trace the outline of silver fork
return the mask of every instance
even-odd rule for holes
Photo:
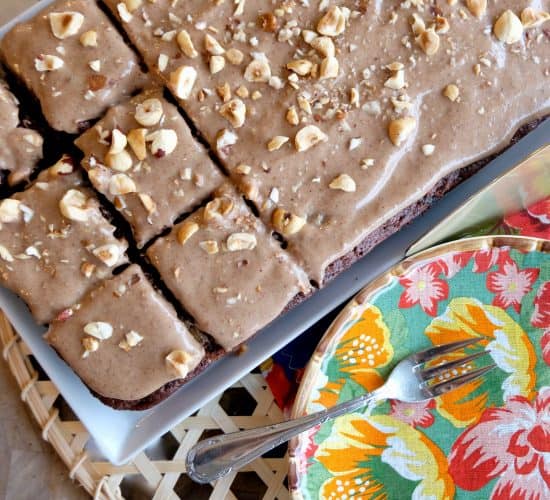
[[[265,453],[305,431],[328,420],[357,410],[363,407],[385,399],[395,399],[405,402],[420,402],[440,395],[481,377],[495,367],[494,363],[460,375],[456,369],[488,353],[484,350],[443,364],[426,368],[422,365],[446,354],[449,354],[477,343],[481,339],[472,339],[436,346],[411,355],[397,364],[384,384],[376,390],[323,411],[281,423],[213,437],[199,442],[189,451],[186,461],[187,473],[191,479],[199,483],[209,483],[224,476],[234,469],[239,469]]]

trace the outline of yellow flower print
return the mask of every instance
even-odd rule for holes
[[[425,332],[433,344],[441,344],[454,341],[480,337],[480,343],[489,353],[498,367],[508,375],[502,385],[504,400],[517,395],[532,398],[536,380],[534,368],[536,364],[536,353],[528,337],[521,327],[505,311],[498,307],[484,304],[474,299],[464,298],[456,298],[451,301],[443,315],[433,320]],[[439,412],[457,427],[465,427],[477,422],[487,403],[488,393],[484,392],[475,396],[471,395],[484,383],[480,379],[450,392],[437,399],[437,407]]]
[[[373,476],[368,466],[370,458],[377,457],[389,465],[401,476],[412,481],[418,482],[414,492],[415,498],[451,499],[454,494],[454,485],[448,473],[447,459],[441,450],[422,433],[390,416],[377,415],[373,416],[356,414],[340,417],[335,423],[330,437],[321,444],[314,457],[334,475],[321,486],[320,497],[326,499],[351,498],[358,496],[365,498],[385,498],[387,493],[385,485],[377,481]]]

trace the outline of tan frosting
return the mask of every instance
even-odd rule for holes
[[[107,107],[120,101],[141,86],[144,81],[136,56],[124,43],[120,35],[94,2],[86,0],[61,0],[54,3],[31,20],[16,26],[4,37],[1,45],[4,58],[8,65],[25,83],[39,99],[44,115],[53,128],[71,133],[78,132],[83,123],[101,115]],[[53,35],[49,14],[75,12],[84,15],[83,23],[76,34],[60,39]],[[39,71],[36,63],[47,56],[54,56],[64,62],[62,67],[52,71]],[[97,35],[97,46],[84,46],[80,40],[83,34],[93,30]],[[89,65],[99,60],[98,71]]]
[[[41,173],[35,183],[24,192],[15,194],[11,199],[0,201],[0,283],[20,296],[28,305],[37,323],[48,323],[61,311],[77,302],[85,292],[94,286],[102,279],[110,276],[115,267],[127,261],[125,254],[127,243],[112,236],[115,228],[100,214],[99,205],[92,191],[82,186],[82,179],[79,173],[67,173],[73,168],[71,163],[60,161],[57,165]],[[78,190],[86,200],[86,221],[71,220],[63,216],[60,210],[60,202],[69,190]],[[9,208],[14,204],[13,199],[20,202],[14,211]],[[103,261],[113,253],[115,262]],[[108,253],[94,254],[97,248],[103,249]],[[61,168],[64,174],[57,174]]]
[[[139,400],[151,394],[170,381],[183,377],[195,368],[204,356],[204,350],[178,318],[172,306],[153,289],[139,266],[133,265],[111,280],[106,281],[86,295],[82,300],[79,307],[68,319],[52,323],[46,337],[51,344],[88,386],[103,397],[123,400]],[[98,341],[98,349],[84,356],[82,338],[94,338],[84,331],[88,324],[102,321],[112,327],[112,334],[109,338]],[[183,351],[184,365],[179,373],[165,358],[175,351]],[[135,332],[141,339],[134,347],[128,347],[125,343],[128,332]]]
[[[269,235],[232,188],[225,186],[217,191],[213,201],[176,226],[170,234],[157,240],[148,250],[147,255],[161,274],[162,279],[195,320],[200,329],[212,335],[221,346],[228,350],[235,348],[279,315],[299,292],[307,292],[309,288],[306,277]]]
[[[317,24],[335,2],[277,2],[270,4],[256,0],[242,2],[162,1],[145,3],[121,24],[149,64],[169,82],[171,73],[184,65],[196,69],[197,77],[189,96],[180,102],[201,132],[218,153],[235,180],[260,209],[262,219],[270,225],[277,206],[308,221],[299,232],[287,236],[289,247],[313,279],[322,282],[326,266],[352,249],[374,229],[428,192],[438,180],[457,169],[504,147],[520,124],[547,113],[550,106],[550,41],[543,24],[527,27],[518,42],[507,44],[499,40],[492,31],[496,20],[509,8],[519,17],[526,7],[550,11],[550,1],[503,0],[491,3],[477,19],[462,2],[439,2],[435,8],[426,1],[403,1],[337,2],[346,19],[344,32],[327,31],[332,38],[339,67],[336,78],[319,79],[323,65],[320,52],[304,41],[303,30],[326,31]],[[222,111],[222,99],[216,89],[226,83],[234,99],[238,94],[247,108],[245,124],[235,129]],[[265,53],[273,77],[269,83],[248,82],[244,72],[255,54]],[[306,125],[316,125],[328,139],[300,153],[293,143],[298,131]],[[313,64],[317,76],[293,77],[285,64],[301,58]],[[185,55],[172,34],[186,29],[197,53]],[[433,53],[425,42],[434,38],[435,32],[425,33],[437,21],[439,48]],[[290,138],[277,150],[269,152],[267,145],[275,135]],[[414,13],[425,23],[416,43],[411,22]],[[291,125],[285,117],[290,106],[296,106],[300,125]],[[456,85],[460,97],[454,101],[444,95],[447,85]],[[397,126],[411,124],[410,133],[401,142],[397,136]],[[221,66],[219,57],[224,57],[225,67],[212,75],[210,58],[219,53],[214,69]],[[243,53],[243,63],[233,64],[235,53],[228,50],[237,49]],[[393,144],[388,131],[392,121],[409,116],[406,122],[392,125]],[[163,72],[159,71],[159,56],[169,59]],[[403,64],[404,78],[401,86],[396,62]],[[222,48],[205,42],[207,34],[215,38]],[[119,2],[107,0],[115,13]],[[250,172],[243,175],[242,164],[250,166]],[[346,191],[329,186],[347,186]]]
[[[19,106],[16,97],[0,82],[0,169],[9,171],[8,181],[10,185],[14,185],[28,178],[37,163],[42,157],[42,150],[43,140],[40,134],[33,130],[22,127],[18,127],[19,123]]]
[[[137,96],[129,102],[110,109],[105,117],[76,141],[77,146],[86,154],[83,165],[89,172],[90,179],[96,188],[112,201],[131,225],[138,245],[141,246],[165,228],[171,226],[178,216],[196,206],[220,184],[222,176],[206,152],[192,136],[187,125],[175,107],[162,98],[162,92],[152,91]],[[146,157],[140,162],[129,143],[124,150],[131,155],[132,167],[123,172],[135,185],[135,191],[124,195],[114,195],[109,187],[113,176],[121,173],[106,166],[106,156],[109,152],[111,144],[111,134],[114,128],[126,135],[133,130],[142,129],[145,136],[164,130],[175,131],[177,138],[177,145],[171,153],[156,156],[152,154],[152,142],[146,141]],[[162,106],[162,118],[156,124],[146,127],[135,119],[136,108],[142,103],[153,99]]]

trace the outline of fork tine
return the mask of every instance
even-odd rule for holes
[[[443,374],[454,368],[459,367],[476,359],[482,356],[489,354],[487,351],[480,351],[480,352],[455,360],[430,368],[423,370],[419,371],[418,374],[423,380],[428,380]]]
[[[465,384],[481,377],[497,366],[495,363],[487,366],[459,376],[453,379],[449,380],[430,386],[426,384],[424,387],[434,397],[438,396],[457,388]]]
[[[480,338],[471,339],[435,346],[419,352],[412,356],[414,361],[418,364],[423,363],[432,359],[438,356],[464,348],[479,342],[483,338],[479,337]]]

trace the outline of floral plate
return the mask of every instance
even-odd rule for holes
[[[379,386],[395,364],[407,355],[431,345],[478,337],[497,366],[488,376],[426,403],[407,404],[392,400],[328,422],[295,439],[290,446],[290,488],[295,499],[446,499],[450,498],[487,499],[549,499],[550,492],[550,241],[516,236],[497,236],[466,239],[432,248],[404,261],[364,289],[342,312],[322,339],[306,370],[293,411],[294,415],[314,412],[355,397]]]

